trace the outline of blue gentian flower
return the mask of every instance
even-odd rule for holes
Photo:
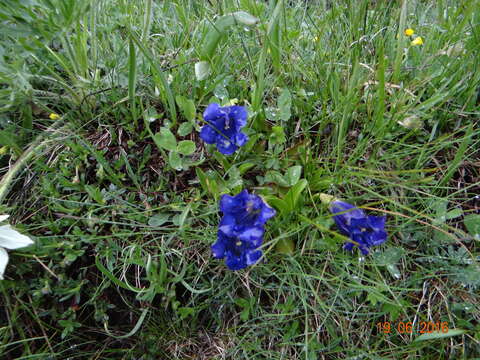
[[[220,152],[225,155],[232,155],[239,147],[244,145],[248,140],[248,136],[241,132],[241,129],[246,126],[247,120],[247,112],[245,108],[241,106],[230,106],[220,107],[217,103],[213,103],[208,106],[204,112],[203,117],[207,124],[203,126],[200,132],[200,136],[207,144],[215,144]]]
[[[387,233],[384,228],[385,226],[386,216],[367,216],[364,211],[350,204],[337,200],[330,203],[330,211],[334,214],[333,218],[341,233],[347,236],[358,244],[359,248],[364,255],[367,255],[371,246],[379,245],[386,241],[387,237]],[[347,242],[344,246],[344,249],[351,251],[355,244],[351,242]]]
[[[235,196],[223,195],[220,200],[220,210],[224,213],[219,225],[217,241],[211,247],[214,257],[218,259],[226,258],[225,263],[230,270],[239,270],[256,263],[262,255],[262,251],[259,249],[263,242],[264,228],[267,220],[275,215],[275,210],[267,205],[259,196],[253,194],[249,194],[247,190],[244,190]]]

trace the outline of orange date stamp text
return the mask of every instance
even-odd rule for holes
[[[388,322],[377,322],[376,326],[379,333],[390,334],[392,333],[407,334],[417,333],[422,334],[427,333],[440,332],[447,333],[449,330],[448,322],[445,321],[443,322],[420,321],[417,328],[414,328],[414,324],[411,322],[400,322],[396,323]]]

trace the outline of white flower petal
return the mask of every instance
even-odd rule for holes
[[[0,247],[6,248],[11,250],[20,248],[28,246],[34,242],[28,237],[11,228],[11,225],[0,226]]]
[[[7,251],[3,248],[0,247],[0,280],[4,280],[3,275],[5,271],[5,269],[9,259]]]
[[[0,222],[2,222],[9,218],[9,215],[0,215]]]

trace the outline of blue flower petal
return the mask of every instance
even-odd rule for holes
[[[207,144],[211,144],[215,143],[218,133],[209,125],[205,125],[201,128],[200,135],[201,139],[207,143]]]
[[[234,210],[237,205],[237,201],[236,201],[235,197],[225,194],[221,196],[220,201],[220,211],[221,211],[225,214],[232,212],[232,210]]]
[[[339,201],[333,201],[330,206],[331,211],[334,215],[333,217],[339,229],[344,235],[349,236],[354,242],[358,243],[358,247],[365,256],[369,253],[369,247],[379,245],[386,241],[388,235],[384,228],[386,219],[384,216],[367,216],[364,211],[350,204]],[[352,250],[354,246],[354,243],[345,243],[344,248],[348,250]]]
[[[340,201],[335,201],[330,204],[331,211],[335,214],[340,213],[344,213],[339,215],[341,216],[345,216],[351,218],[362,218],[366,216],[363,210],[360,209],[353,205]]]
[[[259,218],[259,222],[263,224],[265,223],[276,214],[276,211],[272,208],[266,204],[263,204],[263,205],[260,212]]]
[[[245,256],[246,258],[246,264],[249,266],[254,264],[258,262],[262,255],[262,251],[258,250],[254,250],[256,251],[248,251]]]
[[[379,230],[384,229],[386,220],[386,217],[384,216],[368,216],[368,219],[372,228]]]
[[[359,248],[363,255],[367,255],[369,254],[369,250],[367,246],[359,246]]]
[[[245,241],[249,242],[258,241],[258,240],[263,238],[264,231],[263,227],[249,227],[244,229],[242,229],[244,230],[238,233],[238,237],[241,241]]]
[[[222,112],[220,106],[216,103],[211,103],[205,110],[203,114],[203,117],[205,121],[213,123],[217,118],[222,116],[223,114],[224,116],[224,112]]]
[[[248,142],[249,138],[247,135],[241,132],[240,132],[235,135],[235,144],[238,146],[242,146],[246,144]]]
[[[245,257],[241,255],[239,256],[232,254],[228,254],[225,263],[230,270],[239,270],[244,268],[248,266],[247,265]]]
[[[216,144],[218,149],[222,154],[226,155],[230,155],[234,153],[237,149],[238,147],[231,141],[227,139],[222,136],[218,136],[217,139]]]
[[[379,245],[385,242],[388,236],[386,232],[382,230],[383,231],[377,231],[370,234],[368,242],[369,242],[369,245]]]
[[[241,130],[246,124],[248,115],[246,109],[241,106],[220,107],[217,103],[211,103],[205,110],[203,114],[203,118],[209,124],[202,127],[200,137],[206,142],[210,144],[215,143],[219,151],[225,155],[231,155],[237,150],[239,146],[243,146],[248,140],[248,136],[242,133]]]
[[[223,232],[225,235],[230,236],[234,236],[235,227],[236,223],[234,216],[226,214],[227,215],[224,215],[220,223],[219,227],[219,231]]]
[[[343,246],[344,249],[348,251],[352,251],[355,244],[351,242],[346,242]]]
[[[225,246],[224,242],[220,239],[218,239],[211,247],[212,252],[214,257],[218,259],[224,258],[225,256]]]
[[[230,105],[228,114],[229,118],[234,120],[236,127],[237,131],[238,131],[246,125],[248,115],[246,109],[242,106],[231,106]]]
[[[257,195],[253,194],[249,194],[246,189],[234,196],[226,195],[222,195],[220,201],[220,210],[224,213],[219,225],[218,236],[218,241],[211,247],[215,257],[226,256],[225,262],[228,268],[232,270],[239,270],[258,261],[262,254],[260,248],[262,244],[265,230],[265,224],[268,219],[275,215],[275,211],[271,208]]]

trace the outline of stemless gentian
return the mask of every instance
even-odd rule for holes
[[[239,147],[244,145],[248,140],[248,136],[240,130],[247,125],[247,112],[245,108],[241,106],[230,106],[220,107],[217,103],[213,103],[208,106],[204,112],[203,117],[207,124],[203,126],[200,132],[200,136],[207,144],[215,144],[220,152],[225,155],[232,155]]]
[[[218,239],[211,247],[214,257],[218,259],[226,258],[225,263],[230,270],[237,270],[242,269],[257,262],[262,255],[262,251],[259,249],[262,244],[266,221],[275,215],[275,210],[267,205],[259,195],[249,194],[247,190],[244,190],[235,196],[223,195],[220,201],[220,209],[223,213],[218,232]]]
[[[343,235],[350,237],[355,243],[348,242],[344,245],[344,249],[351,251],[356,243],[364,255],[367,255],[371,246],[379,245],[386,241],[387,237],[387,232],[384,230],[386,217],[384,216],[367,216],[364,211],[350,204],[337,200],[330,203],[330,211],[334,214],[333,219]]]

